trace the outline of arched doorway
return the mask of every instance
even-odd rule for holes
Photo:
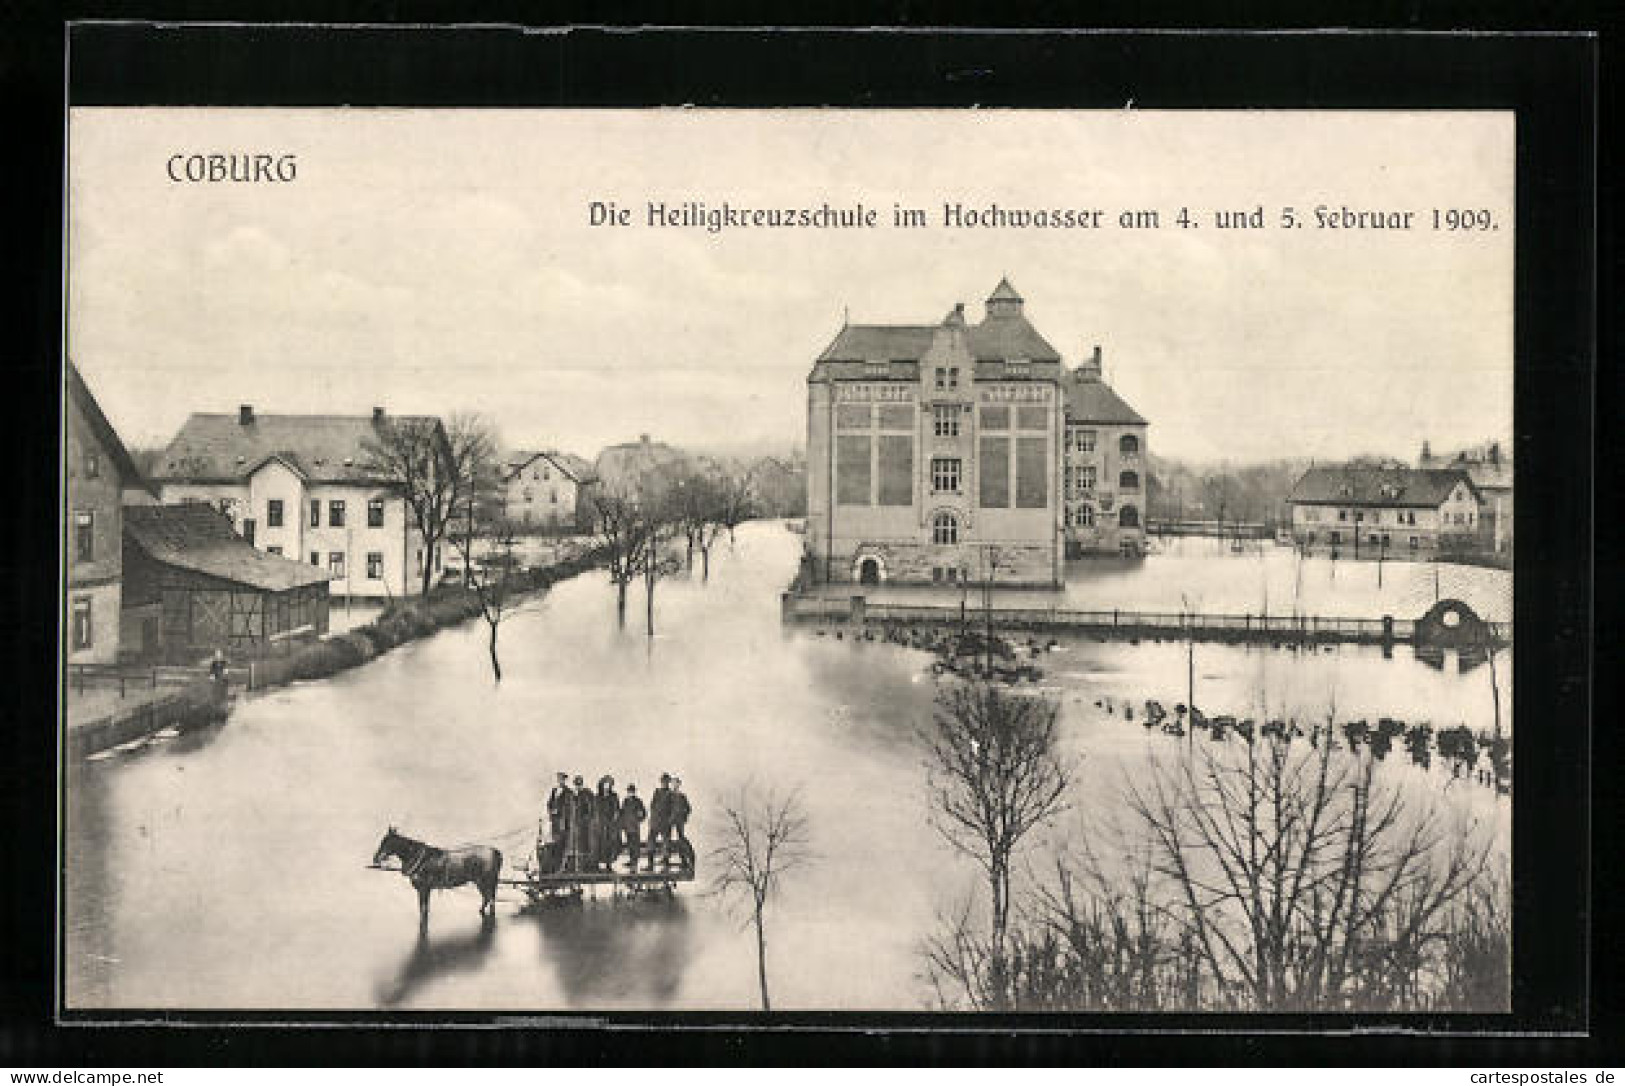
[[[878,561],[873,557],[862,559],[860,564],[858,581],[862,585],[874,586],[880,584],[880,569]]]

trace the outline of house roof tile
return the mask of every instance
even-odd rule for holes
[[[330,576],[322,569],[259,550],[236,535],[227,517],[208,504],[198,502],[173,505],[125,506],[124,513],[124,534],[155,561],[264,591],[278,592],[328,581]]]
[[[1146,425],[1146,420],[1141,416],[1105,382],[1097,377],[1084,376],[1074,372],[1067,375],[1063,382],[1064,411],[1068,422],[1085,422],[1112,425]]]
[[[192,413],[165,451],[155,476],[162,482],[239,482],[273,456],[284,460],[314,483],[387,483],[367,468],[366,442],[378,434],[377,422],[370,416],[306,415],[253,415],[250,422],[241,422],[238,415]],[[392,423],[440,424],[434,416],[387,416]]]
[[[1295,485],[1288,499],[1291,503],[1421,508],[1435,508],[1447,499],[1458,484],[1465,482],[1477,500],[1479,494],[1469,475],[1460,469],[1421,469],[1398,466],[1341,465],[1308,469]]]

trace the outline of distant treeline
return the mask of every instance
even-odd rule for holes
[[[1154,520],[1219,520],[1235,522],[1274,524],[1284,522],[1288,515],[1286,503],[1294,485],[1313,461],[1306,457],[1294,457],[1244,465],[1192,465],[1185,462],[1151,455],[1147,488],[1149,517]]]

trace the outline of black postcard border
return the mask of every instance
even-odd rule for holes
[[[275,1062],[280,1056],[324,1063],[389,1063],[431,1052],[444,1062],[921,1060],[945,1056],[1047,1062],[1084,1055],[1128,1062],[1179,1062],[1198,1044],[1203,1060],[1267,1062],[1313,1050],[1337,1062],[1491,1060],[1503,1052],[1571,1053],[1604,1009],[1592,1004],[1591,904],[1615,869],[1589,864],[1593,424],[1597,388],[1595,247],[1597,39],[1577,34],[1479,35],[1324,33],[1249,35],[943,31],[731,30],[522,32],[511,25],[451,28],[189,25],[81,22],[68,27],[67,93],[73,104],[531,106],[772,105],[877,107],[1513,109],[1518,113],[1516,460],[1519,464],[1515,619],[1520,631],[1515,696],[1518,720],[1551,722],[1517,751],[1523,802],[1514,805],[1514,1014],[1510,1016],[1345,1018],[1024,1016],[1000,1019],[922,1015],[550,1015],[551,1029],[522,1028],[512,1015],[131,1014],[109,1029],[75,1024],[112,1016],[67,1014],[54,1026],[56,843],[40,813],[56,812],[55,765],[54,700],[56,584],[42,576],[17,578],[25,603],[13,644],[35,650],[21,668],[26,700],[6,741],[5,802],[28,893],[1,894],[13,957],[0,980],[0,1062]],[[28,180],[40,214],[12,211],[40,283],[11,364],[28,392],[12,401],[22,500],[34,523],[54,527],[60,511],[39,450],[55,447],[60,393],[63,82],[28,81],[23,105],[40,110],[39,157]],[[47,527],[20,568],[55,569],[57,535]],[[467,1026],[421,1033],[401,1026]],[[51,73],[36,57],[27,72]]]

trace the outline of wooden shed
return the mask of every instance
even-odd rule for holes
[[[141,610],[150,614],[140,648],[143,656],[175,663],[193,663],[220,649],[237,658],[262,653],[288,638],[326,633],[329,626],[329,574],[323,569],[263,552],[236,535],[227,516],[206,503],[130,507],[124,509],[124,605],[127,611]]]

